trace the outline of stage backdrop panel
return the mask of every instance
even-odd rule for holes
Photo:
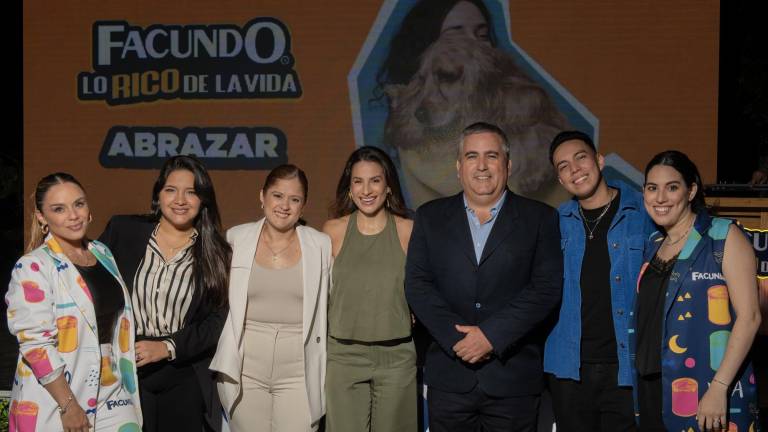
[[[513,132],[513,157],[517,166],[510,187],[554,204],[563,199],[545,158],[547,141],[559,130],[575,126],[592,134],[609,160],[611,175],[637,182],[646,161],[656,152],[671,148],[683,149],[697,162],[707,183],[715,180],[719,2],[714,1],[644,2],[486,0],[460,12],[451,8],[441,15],[431,8],[419,23],[433,32],[403,36],[404,23],[424,1],[355,1],[309,2],[293,0],[156,2],[140,0],[128,2],[52,2],[24,1],[24,186],[28,196],[39,177],[54,171],[69,171],[86,186],[95,217],[91,235],[98,235],[111,214],[147,212],[156,169],[167,155],[177,152],[202,155],[214,178],[225,227],[253,219],[259,215],[258,191],[269,168],[286,161],[304,168],[311,182],[305,218],[318,228],[324,220],[346,157],[355,147],[366,144],[384,147],[395,158],[411,205],[457,190],[452,155],[455,134],[466,122],[490,117],[468,99],[474,93],[496,98],[511,115],[494,119]],[[479,10],[486,32],[443,29],[451,18],[458,27],[469,26]],[[502,69],[504,85],[488,85],[485,94],[478,91],[493,66]],[[403,73],[385,65],[389,57],[411,62]],[[400,35],[413,51],[391,42]]]

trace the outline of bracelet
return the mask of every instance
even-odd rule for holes
[[[68,398],[63,407],[59,406],[58,408],[60,416],[61,415],[65,414],[67,411],[68,407],[74,398],[75,397],[71,394]]]
[[[727,388],[729,388],[729,385],[713,377],[712,380],[712,381],[720,384],[726,387]]]

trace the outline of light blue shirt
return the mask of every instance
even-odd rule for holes
[[[490,211],[490,219],[483,223],[482,224],[476,215],[474,210],[469,207],[467,202],[466,195],[463,195],[464,204],[472,238],[473,245],[475,252],[477,263],[479,263],[486,243],[495,222],[498,211],[502,206],[505,200],[506,195],[506,191],[504,191],[500,198],[492,207]]]

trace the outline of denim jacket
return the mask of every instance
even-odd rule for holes
[[[622,181],[608,182],[609,187],[621,190],[619,207],[611,223],[607,237],[610,262],[611,300],[618,361],[618,385],[631,387],[634,367],[630,361],[628,341],[628,317],[634,306],[636,291],[636,281],[643,262],[643,253],[646,240],[655,229],[643,206],[642,196]],[[581,290],[580,286],[582,261],[585,250],[585,233],[577,199],[571,199],[558,208],[561,234],[561,244],[564,260],[564,278],[562,302],[557,322],[546,341],[544,356],[544,370],[559,378],[580,379],[581,317]]]

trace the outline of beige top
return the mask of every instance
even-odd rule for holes
[[[301,259],[294,265],[284,269],[272,269],[261,267],[254,259],[248,283],[248,302],[246,310],[246,321],[252,321],[264,323],[285,324],[302,324],[303,302],[303,288]]]

